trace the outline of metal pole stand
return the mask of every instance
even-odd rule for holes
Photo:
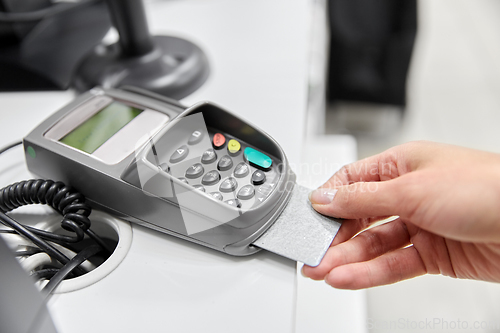
[[[208,62],[206,56],[198,46],[184,39],[170,36],[150,36],[142,0],[105,0],[109,8],[113,24],[119,33],[120,39],[117,43],[104,47],[98,47],[83,60],[76,72],[72,85],[79,91],[85,91],[95,86],[101,86],[105,88],[111,88],[123,86],[134,86],[149,90],[176,99],[180,99],[190,94],[200,87],[207,79],[209,72]]]

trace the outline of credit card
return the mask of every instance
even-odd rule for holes
[[[296,184],[293,190],[289,203],[275,223],[260,237],[252,244],[256,246],[293,260],[301,262],[310,266],[317,266],[321,261],[337,233],[341,225],[341,220],[325,216],[320,214],[313,209],[307,195],[311,190]]]

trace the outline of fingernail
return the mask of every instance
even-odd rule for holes
[[[338,189],[323,188],[319,188],[309,193],[309,200],[310,200],[312,204],[322,204],[322,205],[331,203],[333,200],[338,190]]]

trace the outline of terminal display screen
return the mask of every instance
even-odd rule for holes
[[[72,147],[91,154],[121,129],[141,113],[143,110],[121,103],[115,101],[110,104],[98,112],[82,123],[66,135],[60,139],[61,142]]]

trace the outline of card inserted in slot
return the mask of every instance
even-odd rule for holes
[[[309,189],[296,184],[293,190],[290,200],[285,209],[273,225],[260,237],[252,244],[254,245],[288,258],[294,260],[301,262],[310,266],[318,266],[337,233],[341,225],[341,220],[328,217],[320,214],[313,209],[308,198]]]

